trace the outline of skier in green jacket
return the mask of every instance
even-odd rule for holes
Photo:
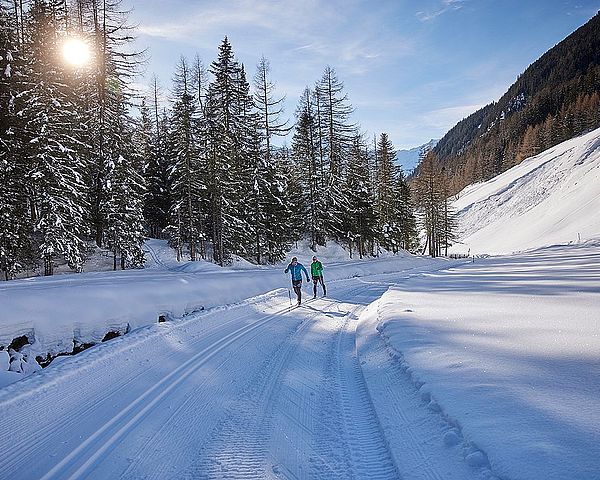
[[[316,298],[317,292],[317,284],[320,282],[323,289],[323,296],[326,296],[326,287],[324,283],[323,274],[323,267],[322,263],[318,260],[316,256],[313,256],[311,266],[311,272],[313,283],[313,294],[314,294],[313,298]]]

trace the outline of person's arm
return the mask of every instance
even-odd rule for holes
[[[306,276],[307,282],[310,282],[309,277],[308,271],[306,269],[302,264],[302,269],[304,272]]]
[[[287,274],[289,270],[290,266],[291,265],[288,265],[285,270],[285,271],[283,272]]]

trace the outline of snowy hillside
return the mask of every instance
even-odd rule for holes
[[[432,139],[428,142],[420,146],[409,149],[401,150],[396,150],[396,165],[400,166],[405,174],[411,174],[418,164],[419,162],[421,153],[426,149],[431,149],[437,144],[438,140]]]
[[[569,140],[525,161],[500,175],[486,182],[469,186],[462,191],[454,205],[459,217],[459,243],[452,248],[454,252],[481,254],[485,253],[494,254],[508,253],[555,244],[577,243],[600,237],[600,128],[585,135]]]

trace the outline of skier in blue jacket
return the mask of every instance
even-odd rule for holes
[[[292,281],[293,288],[297,296],[298,304],[299,306],[301,303],[301,298],[302,276],[302,272],[303,270],[306,277],[307,284],[309,281],[309,276],[307,271],[305,267],[300,263],[298,263],[297,257],[293,257],[291,262],[285,270],[285,274],[286,273],[290,272]]]

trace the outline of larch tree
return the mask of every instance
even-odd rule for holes
[[[317,245],[325,245],[326,238],[325,227],[325,200],[323,180],[323,172],[321,168],[318,140],[318,129],[316,109],[313,93],[307,87],[300,99],[296,112],[296,124],[292,142],[292,155],[298,166],[298,173],[302,186],[303,200],[301,204],[304,219],[300,225],[303,230],[307,230],[310,237],[311,250],[316,251]]]
[[[287,218],[287,210],[285,206],[283,174],[280,170],[281,165],[273,155],[272,137],[287,135],[290,129],[287,125],[288,121],[282,119],[284,97],[274,98],[275,86],[269,77],[270,67],[268,60],[262,57],[258,65],[254,80],[254,91],[253,98],[255,110],[254,137],[254,164],[252,168],[252,189],[250,203],[252,210],[253,226],[255,238],[255,257],[258,264],[268,262],[272,263],[283,258],[286,241],[282,228]]]

